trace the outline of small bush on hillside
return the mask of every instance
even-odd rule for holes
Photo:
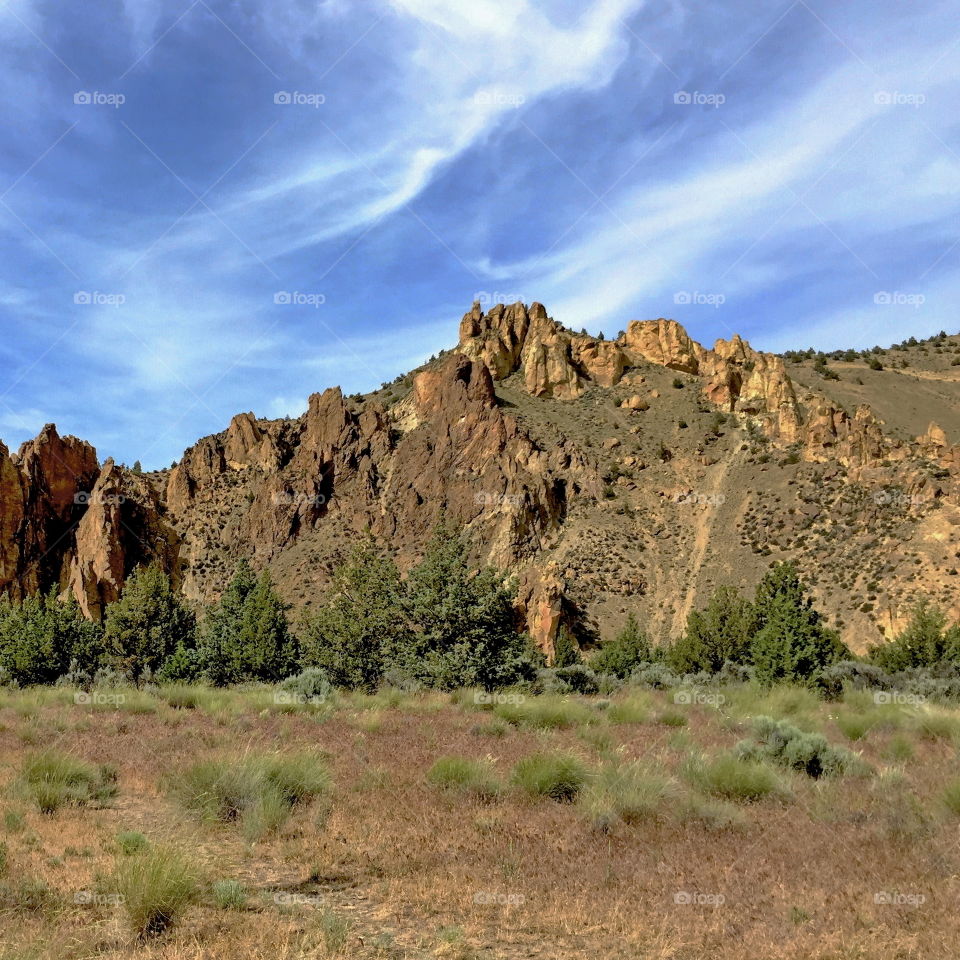
[[[121,896],[130,926],[139,939],[144,939],[162,933],[176,922],[187,907],[196,900],[199,890],[195,873],[185,858],[174,852],[164,849],[154,849],[142,855],[124,859],[115,872],[114,887]]]
[[[573,802],[587,781],[588,775],[587,769],[580,759],[573,755],[561,753],[537,753],[518,761],[512,772],[511,781],[530,796],[537,797],[546,797],[558,802]]]
[[[332,692],[332,687],[325,672],[318,668],[307,668],[299,673],[286,679],[281,685],[284,690],[295,695],[301,702],[324,703],[330,699]]]
[[[116,794],[116,773],[112,768],[104,766],[99,767],[68,755],[50,750],[28,756],[24,765],[22,778],[28,792],[42,813],[51,814],[64,805],[81,806],[96,802],[103,802]]]
[[[494,771],[492,764],[488,761],[477,761],[455,756],[439,758],[428,773],[427,778],[430,783],[443,789],[459,791],[474,796],[479,799],[487,801],[494,799],[501,793],[502,786]]]
[[[580,664],[561,668],[545,668],[537,671],[537,678],[535,686],[537,692],[549,694],[576,693],[581,694],[597,694],[600,689],[600,683],[597,674],[587,666]]]
[[[801,771],[814,778],[847,773],[863,772],[865,768],[863,761],[856,755],[841,747],[832,746],[822,735],[803,731],[789,723],[761,715],[754,720],[754,734],[759,742],[741,741],[736,748],[737,755],[746,760],[768,760]]]
[[[149,847],[149,843],[146,837],[142,833],[135,831],[123,831],[117,834],[116,840],[121,852],[126,855],[132,855],[141,853]]]
[[[681,681],[664,663],[650,663],[641,666],[631,674],[630,679],[631,684],[649,687],[655,689],[667,689],[675,686]]]
[[[826,695],[833,698],[841,697],[845,689],[873,690],[890,688],[891,679],[883,670],[875,665],[852,660],[843,660],[825,667],[820,676],[820,685]]]

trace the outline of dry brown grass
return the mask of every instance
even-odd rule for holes
[[[739,805],[740,823],[718,826],[716,804],[696,794],[682,774],[690,754],[714,755],[748,734],[743,706],[725,716],[709,707],[684,708],[690,721],[682,731],[655,723],[608,724],[544,731],[513,727],[492,736],[486,713],[448,703],[445,697],[343,700],[321,713],[275,711],[268,697],[235,692],[184,711],[159,702],[155,714],[77,706],[67,697],[26,692],[0,699],[0,839],[7,845],[6,892],[0,902],[0,958],[123,957],[189,958],[424,957],[759,958],[939,958],[953,955],[960,928],[955,907],[960,885],[956,820],[940,802],[945,787],[958,774],[955,744],[922,736],[907,715],[874,726],[856,746],[879,773],[873,777],[817,781],[781,770],[791,795]],[[209,824],[186,813],[164,784],[195,760],[271,751],[318,751],[328,758],[334,781],[333,802],[299,807],[277,834],[251,844],[235,824]],[[533,800],[510,788],[493,801],[431,787],[426,774],[441,755],[488,759],[505,783],[515,762],[545,749],[571,752],[596,769],[637,761],[671,784],[659,815],[598,826],[580,805]],[[141,831],[151,843],[186,852],[203,881],[200,899],[167,934],[136,946],[106,881],[123,855],[115,839],[120,831]],[[20,736],[28,724],[46,746],[119,769],[119,794],[104,808],[64,808],[50,816],[32,809],[16,784],[28,747]],[[846,742],[834,719],[842,709],[870,710],[861,701],[850,707],[825,703],[807,715],[832,741]],[[212,883],[239,880],[249,895],[242,909],[217,908]],[[888,743],[907,736],[915,754],[891,772]],[[49,897],[15,899],[17,884],[45,882]],[[651,694],[652,716],[674,706],[669,694]],[[23,827],[4,822],[7,811],[23,812]]]

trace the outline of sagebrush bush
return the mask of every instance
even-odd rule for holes
[[[489,760],[478,761],[456,756],[446,756],[437,760],[428,773],[427,778],[430,783],[443,789],[456,790],[486,801],[494,799],[501,793],[502,786],[494,771],[493,765]]]
[[[97,766],[69,755],[49,750],[27,756],[23,769],[22,779],[27,791],[42,813],[51,814],[61,807],[69,805],[81,806],[95,802],[103,802],[116,794],[116,770],[107,766]]]
[[[122,831],[117,834],[116,838],[117,844],[123,854],[130,855],[140,853],[147,849],[149,845],[147,838],[141,833],[136,831]]]
[[[286,679],[281,685],[284,690],[293,694],[303,702],[318,703],[325,703],[331,698],[332,687],[325,671],[316,667],[312,667]]]
[[[736,754],[746,760],[769,760],[805,773],[813,778],[848,773],[865,773],[866,766],[860,757],[845,748],[833,746],[820,734],[805,732],[788,723],[764,716],[754,718],[753,727],[757,742],[745,740],[736,745]]]
[[[112,884],[120,896],[132,931],[140,940],[160,934],[175,923],[187,907],[196,900],[199,888],[196,875],[192,867],[183,856],[165,848],[155,848],[143,854],[122,859],[115,873]]]
[[[529,795],[535,797],[547,797],[558,802],[574,802],[588,778],[588,770],[581,760],[574,755],[563,753],[537,753],[520,760],[513,769],[511,779],[514,784]]]

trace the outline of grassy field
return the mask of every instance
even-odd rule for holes
[[[342,695],[306,704],[274,689],[105,691],[90,695],[63,688],[0,692],[0,957],[296,958],[321,957],[941,958],[953,955],[960,933],[956,904],[960,889],[960,712],[928,704],[877,702],[866,693],[827,703],[802,690],[734,686],[700,691],[627,690],[611,698],[485,697],[466,690],[455,694]]]

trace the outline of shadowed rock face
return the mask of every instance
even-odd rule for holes
[[[458,348],[412,375],[405,387],[359,403],[333,388],[311,396],[306,414],[295,420],[265,421],[243,412],[221,433],[200,439],[171,471],[139,477],[108,460],[101,468],[92,447],[49,426],[12,456],[0,443],[0,588],[16,597],[53,587],[74,592],[86,614],[99,618],[135,565],[158,558],[193,601],[214,600],[241,556],[271,567],[282,590],[297,605],[324,596],[334,564],[359,537],[372,534],[395,552],[403,568],[416,561],[441,517],[467,530],[477,560],[508,570],[519,579],[518,613],[541,648],[550,654],[559,629],[602,600],[619,617],[656,592],[648,612],[650,623],[681,621],[696,591],[712,586],[703,570],[739,568],[737,527],[752,512],[749,484],[764,484],[763,464],[728,487],[727,470],[743,470],[751,436],[762,435],[772,451],[790,452],[792,463],[823,471],[791,494],[798,503],[767,522],[799,533],[831,516],[818,502],[823,483],[893,485],[919,500],[951,503],[960,473],[960,450],[934,422],[915,442],[892,439],[865,404],[849,415],[816,390],[797,391],[780,357],[756,351],[738,336],[704,349],[673,320],[632,321],[616,341],[571,332],[550,318],[542,304],[514,304],[483,312],[477,304],[462,318]],[[689,396],[688,412],[722,411],[742,438],[723,446],[717,434],[687,444],[677,424]],[[960,517],[944,510],[922,529],[936,557],[946,556]],[[710,539],[719,492],[740,504],[715,521],[723,537]],[[698,390],[677,390],[671,389],[675,371]],[[779,502],[787,488],[773,488],[763,496]],[[673,594],[686,590],[686,600],[673,611]]]

